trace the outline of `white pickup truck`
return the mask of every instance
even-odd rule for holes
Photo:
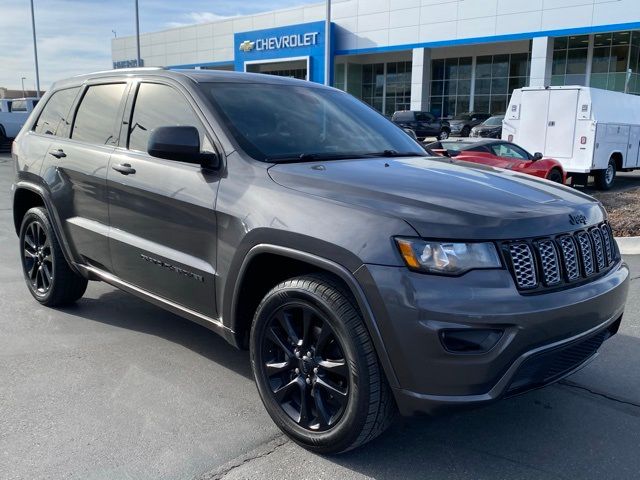
[[[20,98],[18,99],[0,99],[0,144],[7,140],[12,139],[16,136],[40,99],[34,98]]]

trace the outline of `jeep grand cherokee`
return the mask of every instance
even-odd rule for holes
[[[318,453],[341,452],[361,445],[382,432],[398,410],[405,415],[436,412],[451,407],[483,404],[556,381],[582,366],[620,326],[630,273],[620,257],[603,207],[592,198],[546,180],[444,158],[427,158],[421,146],[395,125],[348,94],[316,84],[271,76],[225,72],[142,69],[80,76],[57,83],[48,92],[15,141],[12,152],[16,167],[13,210],[26,286],[37,301],[52,308],[80,300],[89,280],[102,280],[212,329],[238,348],[248,348],[259,395],[275,423],[296,442]]]

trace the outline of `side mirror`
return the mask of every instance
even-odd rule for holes
[[[539,152],[535,152],[533,156],[533,161],[537,161],[543,159],[543,154]]]
[[[205,168],[216,168],[219,162],[218,157],[215,153],[202,153],[200,148],[200,135],[198,129],[192,126],[165,126],[154,129],[150,137],[147,148],[149,155],[160,158],[198,164]]]

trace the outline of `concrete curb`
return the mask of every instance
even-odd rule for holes
[[[635,237],[616,237],[615,239],[619,247],[621,254],[628,255],[640,255],[640,235]]]

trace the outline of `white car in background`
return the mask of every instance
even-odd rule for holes
[[[15,138],[25,122],[38,103],[39,99],[35,98],[20,98],[16,99],[0,99],[0,144],[6,141]]]

